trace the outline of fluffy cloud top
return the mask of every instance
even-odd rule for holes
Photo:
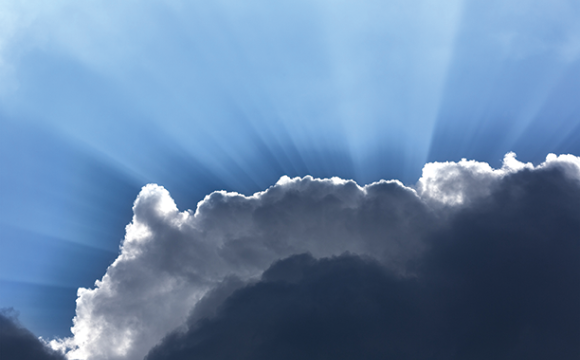
[[[455,349],[457,355],[476,355],[487,339],[504,349],[525,353],[522,346],[542,339],[569,350],[569,336],[578,336],[578,327],[569,322],[578,319],[578,307],[569,301],[578,300],[578,254],[580,223],[580,158],[549,155],[545,162],[536,167],[518,162],[513,154],[507,154],[502,169],[495,170],[484,163],[469,161],[427,164],[415,189],[394,181],[382,181],[361,187],[352,181],[339,179],[283,178],[267,190],[250,196],[216,191],[199,203],[196,211],[179,211],[167,190],[157,185],[145,185],[135,202],[133,221],[128,226],[120,255],[93,289],[79,289],[72,339],[52,343],[56,347],[69,347],[68,357],[72,359],[141,359],[169,333],[178,328],[181,335],[171,335],[149,356],[153,359],[183,339],[195,339],[207,329],[194,324],[225,316],[224,324],[238,316],[231,312],[240,296],[249,296],[256,288],[244,284],[267,280],[274,268],[263,275],[273,262],[297,254],[308,253],[312,262],[349,252],[351,260],[327,260],[330,268],[362,256],[376,265],[361,265],[362,273],[379,264],[387,279],[385,285],[409,290],[407,283],[422,281],[425,285],[413,294],[401,293],[402,298],[421,301],[415,294],[426,290],[437,302],[424,304],[410,304],[409,317],[436,327],[446,318],[444,350]],[[521,321],[490,338],[492,330],[502,329],[484,314],[514,316]],[[543,318],[542,304],[561,308],[569,320]],[[220,320],[209,325],[211,336],[219,336]],[[270,294],[257,291],[256,301],[270,301]],[[509,312],[519,304],[529,304],[514,314]],[[434,313],[423,318],[414,311]],[[551,330],[554,335],[544,334],[541,329]],[[551,295],[566,298],[556,302]],[[401,305],[394,293],[395,307]],[[347,287],[343,291],[356,291]]]

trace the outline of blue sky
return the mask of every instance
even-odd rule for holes
[[[540,163],[549,152],[580,155],[580,3],[573,1],[354,1],[213,1],[85,1],[57,1],[4,1],[0,6],[0,287],[0,307],[12,306],[21,312],[20,320],[36,334],[47,338],[69,336],[78,287],[91,287],[118,255],[119,244],[132,217],[131,207],[142,186],[154,182],[168,189],[180,209],[193,208],[209,192],[223,189],[248,194],[271,187],[282,175],[326,177],[337,176],[366,184],[382,179],[399,179],[410,186],[418,180],[425,162],[475,159],[499,167],[504,154],[514,150],[520,160]]]

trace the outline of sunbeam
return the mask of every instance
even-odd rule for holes
[[[427,268],[450,276],[439,262],[453,255],[439,237],[447,230],[451,240],[466,232],[460,221],[479,226],[474,214],[484,214],[496,228],[479,231],[501,238],[508,232],[534,237],[525,230],[542,221],[553,221],[538,232],[559,234],[559,220],[567,226],[563,238],[573,233],[576,211],[568,200],[546,200],[538,189],[578,191],[573,185],[580,147],[580,7],[576,0],[494,0],[483,2],[468,0],[362,0],[357,2],[321,0],[124,1],[77,1],[3,0],[0,9],[0,324],[41,350],[47,347],[21,328],[11,308],[19,309],[23,326],[44,339],[56,339],[51,346],[89,360],[111,359],[124,360],[142,359],[158,343],[152,358],[187,338],[191,341],[219,321],[184,331],[182,340],[173,330],[202,314],[224,314],[224,321],[236,318],[228,309],[218,310],[207,304],[215,297],[237,307],[237,299],[227,300],[237,287],[270,286],[266,275],[273,263],[288,264],[316,275],[326,266],[333,269],[347,263],[365,273],[376,265],[401,276],[421,278]],[[487,211],[520,191],[525,191],[504,214],[523,223],[519,229],[500,228],[498,219]],[[481,355],[460,340],[456,353],[446,348],[461,331],[451,328],[439,349],[445,354]],[[159,328],[130,329],[115,321],[151,322],[159,316]],[[102,349],[97,334],[107,328],[112,336],[111,354]],[[112,306],[103,293],[117,294],[117,284],[130,294]],[[171,205],[160,215],[148,207],[160,198]],[[538,216],[544,204],[563,219]],[[431,305],[439,310],[457,300],[451,296]],[[264,300],[276,292],[241,291]],[[406,280],[394,280],[388,286],[414,287]],[[438,254],[419,257],[432,243]],[[318,281],[296,280],[296,289]],[[501,252],[499,246],[484,244],[481,249]],[[412,297],[420,311],[427,311],[422,300]],[[131,309],[145,309],[144,315],[128,315]],[[351,257],[323,260],[348,251]],[[442,284],[428,276],[424,279],[436,288]],[[430,327],[440,323],[434,318],[423,319]],[[575,247],[567,242],[553,253]],[[167,288],[186,297],[177,301]],[[514,339],[496,342],[498,350]],[[462,265],[451,265],[455,272],[466,270]],[[368,265],[366,256],[382,263]],[[295,257],[306,250],[312,257]],[[148,293],[147,278],[155,282]],[[421,335],[439,336],[428,329]],[[46,358],[60,358],[47,350]]]

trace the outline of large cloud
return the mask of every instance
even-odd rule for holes
[[[580,354],[577,340],[580,336],[579,290],[569,287],[579,282],[577,256],[564,255],[568,251],[578,251],[578,241],[536,243],[526,247],[516,243],[511,253],[498,248],[499,243],[479,238],[457,250],[450,247],[427,253],[427,264],[419,278],[397,277],[375,261],[352,255],[316,260],[308,255],[297,255],[276,263],[265,272],[261,281],[238,290],[223,302],[215,315],[198,321],[190,321],[186,332],[181,329],[170,334],[147,356],[146,360],[219,359],[467,359],[577,359]],[[493,258],[481,262],[481,250],[504,255],[502,259]],[[511,265],[512,257],[517,259],[517,266]],[[451,242],[466,240],[454,238]]]
[[[21,325],[18,321],[16,312],[12,309],[0,309],[0,355],[3,360],[63,360],[66,358],[61,354],[52,350]]]
[[[339,179],[284,178],[267,190],[248,197],[234,193],[214,192],[199,203],[197,210],[180,212],[166,190],[156,185],[146,185],[135,202],[133,222],[128,226],[121,254],[93,289],[80,289],[73,329],[74,338],[53,345],[74,347],[68,357],[86,359],[140,359],[169,332],[184,324],[190,314],[189,324],[218,312],[216,305],[245,283],[257,280],[274,261],[299,253],[309,253],[316,259],[340,255],[346,252],[374,259],[394,277],[404,279],[421,278],[428,274],[434,286],[440,286],[445,299],[438,309],[453,305],[454,312],[448,314],[448,326],[458,329],[469,339],[480,339],[465,328],[464,316],[476,317],[486,312],[475,312],[471,300],[486,297],[468,284],[493,280],[483,275],[489,271],[496,277],[504,276],[499,270],[481,265],[487,259],[504,267],[519,269],[538,254],[547,254],[548,278],[535,268],[529,273],[544,285],[556,269],[564,272],[562,279],[577,280],[578,268],[570,265],[570,259],[578,259],[578,240],[569,234],[579,230],[578,199],[580,188],[580,160],[573,156],[548,156],[546,162],[536,167],[518,162],[513,154],[508,154],[501,169],[492,169],[486,164],[472,161],[427,164],[415,190],[395,181],[383,181],[362,187],[353,182]],[[513,290],[510,286],[526,279],[524,271],[517,270],[514,278],[504,284],[510,301],[518,303],[521,296],[534,295],[526,282],[523,291]],[[558,257],[565,257],[564,268],[556,266]],[[534,302],[523,312],[539,309]],[[555,249],[552,253],[546,241],[551,241]],[[576,308],[568,306],[573,315],[577,316]]]

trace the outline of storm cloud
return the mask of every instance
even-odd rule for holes
[[[43,343],[28,330],[21,325],[18,321],[16,312],[12,309],[0,309],[0,355],[3,360],[63,360],[66,358],[61,354],[54,351]]]
[[[318,260],[309,255],[297,255],[275,263],[263,273],[262,280],[237,291],[222,304],[215,316],[189,323],[187,331],[179,330],[171,334],[148,355],[147,360],[214,359],[389,359],[577,359],[580,355],[580,194],[576,180],[567,179],[560,167],[539,171],[524,170],[507,177],[484,199],[455,215],[448,226],[429,238],[429,247],[416,263],[413,276],[399,276],[378,261],[350,254]]]
[[[577,342],[579,336],[578,291],[570,290],[570,285],[579,280],[577,274],[562,276],[552,271],[541,270],[552,255],[542,256],[537,248],[531,251],[539,262],[518,262],[518,269],[491,261],[473,266],[490,275],[470,278],[471,287],[453,279],[449,283],[440,281],[450,271],[439,266],[430,267],[418,278],[399,278],[380,264],[368,258],[351,255],[316,260],[309,255],[296,255],[276,263],[265,272],[261,281],[238,290],[223,302],[215,316],[189,323],[186,331],[181,329],[170,334],[146,356],[146,360],[217,359],[430,359],[544,359],[549,358],[576,359],[580,353]],[[451,272],[472,271],[466,264],[477,261],[469,253],[433,252],[434,264],[444,260],[452,262]],[[531,273],[545,273],[540,280],[523,280]],[[553,270],[568,270],[569,263]],[[557,251],[576,250],[561,248]],[[498,270],[503,277],[496,277]]]
[[[397,181],[382,181],[361,187],[352,181],[338,179],[284,178],[265,191],[251,196],[214,191],[198,204],[196,211],[179,211],[168,192],[158,185],[146,185],[135,202],[133,221],[128,227],[120,255],[93,289],[80,289],[72,338],[53,342],[54,347],[69,348],[68,358],[93,359],[141,359],[157,344],[149,359],[174,359],[194,355],[202,359],[239,358],[281,358],[292,355],[307,358],[369,358],[395,356],[402,358],[578,358],[579,310],[580,158],[550,155],[539,167],[517,161],[514,154],[507,154],[502,169],[492,169],[488,164],[471,161],[427,164],[416,187],[407,187]]]

